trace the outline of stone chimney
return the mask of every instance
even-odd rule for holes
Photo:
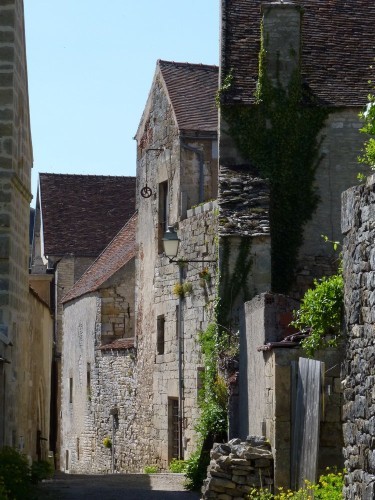
[[[299,68],[300,58],[301,32],[301,7],[292,1],[284,1],[263,2],[261,8],[263,19],[263,46],[266,52],[265,56],[267,73],[272,82],[275,86],[279,85],[286,90],[293,72]]]

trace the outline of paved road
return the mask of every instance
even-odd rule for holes
[[[103,475],[75,475],[59,474],[55,479],[42,483],[39,488],[40,495],[37,496],[42,500],[142,500],[199,500],[200,494],[196,492],[189,492],[183,489],[184,476],[181,474],[125,474]]]

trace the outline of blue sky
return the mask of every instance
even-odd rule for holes
[[[178,0],[107,0],[24,0],[28,65],[29,90],[34,157],[32,189],[35,198],[38,172],[110,175],[135,175],[136,163],[136,144],[133,139],[150,89],[157,59],[197,63],[218,64],[219,50],[219,0],[190,0],[186,3]]]

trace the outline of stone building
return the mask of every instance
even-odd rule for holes
[[[255,344],[268,342],[267,337],[279,342],[285,334],[280,328],[277,335],[270,327],[274,317],[269,311],[280,301],[272,298],[273,307],[257,296],[243,310],[243,301],[264,290],[268,270],[268,289],[299,299],[315,278],[334,273],[337,263],[332,248],[323,241],[322,234],[334,241],[341,240],[340,225],[340,194],[355,182],[358,170],[357,157],[362,145],[358,113],[365,104],[368,91],[368,80],[372,79],[373,48],[367,36],[374,22],[375,8],[366,1],[349,4],[308,0],[276,2],[239,0],[222,2],[220,74],[219,165],[219,182],[218,191],[220,248],[250,238],[249,249],[259,237],[263,243],[263,286],[253,279],[251,294],[239,293],[231,311],[240,318],[240,373],[239,422],[233,422],[234,433],[243,439],[250,433],[262,433],[271,441],[275,458],[275,483],[289,487],[292,480],[289,463],[294,442],[290,432],[291,415],[282,402],[291,401],[293,363],[300,355],[296,350],[296,344],[258,352]],[[322,385],[335,403],[328,423],[324,414],[320,413],[320,446],[330,448],[328,428],[334,429],[335,444],[318,466],[341,461],[341,433],[337,402],[341,397],[337,381],[338,374],[335,368]],[[329,369],[334,358],[328,353],[325,361]],[[248,188],[253,178],[260,193]],[[225,285],[222,279],[220,294],[225,293]],[[259,384],[259,373],[264,374]]]
[[[343,254],[343,262],[345,286],[345,322],[347,330],[347,340],[342,382],[344,397],[343,417],[344,451],[346,474],[344,492],[344,498],[352,500],[372,500],[375,496],[375,413],[374,360],[375,353],[374,342],[375,255],[374,242],[375,235],[374,218],[375,209],[374,202],[375,177],[371,175],[365,184],[352,188],[343,193],[342,230],[344,235]]]
[[[197,400],[202,362],[197,341],[198,331],[205,329],[212,318],[217,272],[217,248],[216,243],[217,213],[216,204],[209,201],[217,198],[217,113],[215,98],[218,82],[218,68],[214,66],[169,62],[159,60],[145,109],[135,137],[137,141],[137,192],[138,224],[137,237],[138,253],[136,271],[136,321],[137,373],[142,382],[137,388],[137,416],[142,432],[137,438],[138,447],[143,450],[143,465],[156,464],[165,468],[172,458],[187,457],[195,448],[195,421],[198,414]],[[181,243],[177,259],[200,260],[188,263],[182,268],[163,255],[162,239],[168,225],[177,227]],[[210,280],[202,282],[200,276],[203,270]]]
[[[51,449],[56,452],[59,448],[60,408],[60,383],[62,340],[62,298],[93,262],[132,215],[135,209],[135,177],[128,177],[52,174],[44,173],[39,176],[31,260],[31,272],[35,282],[38,275],[38,292],[42,297],[50,296],[54,317],[54,342],[52,400],[53,400],[51,420]],[[55,453],[58,461],[59,454]]]
[[[0,30],[1,34],[0,51],[0,217],[0,424],[0,447],[7,445],[21,450],[32,459],[46,458],[48,450],[51,337],[49,308],[29,288],[29,207],[31,199],[30,180],[33,159],[30,126],[23,0],[18,0],[0,1]],[[40,441],[41,435],[47,441]]]
[[[137,453],[136,438],[142,431],[138,426],[138,419],[135,410],[135,361],[134,338],[135,242],[137,216],[133,215],[98,258],[88,269],[63,298],[62,386],[61,402],[62,420],[60,465],[65,472],[86,473],[101,473],[113,471],[134,470],[133,464]],[[106,448],[102,443],[107,437],[111,440],[112,448]]]
[[[292,278],[288,287],[278,284],[278,292],[287,293],[298,298],[311,284],[313,278],[329,274],[335,269],[331,249],[319,235],[324,234],[332,241],[340,240],[340,193],[356,182],[358,168],[357,157],[363,142],[359,129],[361,125],[357,114],[366,103],[373,60],[373,48],[366,35],[370,32],[374,17],[374,10],[367,0],[349,4],[305,0],[277,2],[238,0],[222,2],[222,24],[220,74],[220,88],[227,82],[227,90],[221,92],[221,102],[219,142],[220,160],[219,181],[219,203],[221,216],[227,220],[220,234],[227,234],[230,228],[239,235],[245,235],[257,213],[271,218],[272,289],[278,282],[276,278],[281,266],[291,271]],[[287,182],[297,188],[286,193],[291,199],[290,210],[279,234],[275,227],[275,211],[280,211],[283,205],[282,196],[276,191],[275,180],[270,178],[271,197],[277,196],[273,213],[266,200],[259,198],[258,206],[248,207],[251,191],[241,190],[243,180],[252,176],[254,171],[262,178],[265,160],[283,161],[283,148],[272,135],[273,115],[268,116],[265,125],[270,146],[265,158],[253,147],[247,149],[229,125],[230,111],[242,113],[257,106],[257,89],[263,82],[258,70],[261,55],[261,68],[272,86],[288,95],[298,74],[304,93],[301,97],[303,106],[322,108],[326,111],[325,121],[316,136],[318,151],[314,168],[313,188],[318,196],[318,202],[300,231],[302,235],[294,267],[280,258],[291,253],[294,228],[297,221],[297,212],[304,210],[305,192],[301,203],[297,197],[303,186],[297,174]],[[231,188],[234,183],[235,188],[232,205],[229,205]],[[287,114],[284,114],[287,131],[288,125]],[[283,241],[290,242],[284,250]],[[304,136],[309,135],[309,130],[303,130]],[[276,150],[276,159],[270,156]],[[306,169],[306,165],[302,164],[300,170]],[[299,150],[301,156],[305,146]],[[233,208],[228,214],[228,206]]]

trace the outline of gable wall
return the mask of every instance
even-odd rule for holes
[[[147,183],[154,192],[148,200],[138,196],[138,255],[136,271],[136,320],[137,376],[142,383],[137,387],[138,420],[142,433],[138,437],[138,447],[143,453],[143,465],[156,464],[166,469],[170,456],[170,423],[168,419],[168,398],[178,399],[178,376],[176,331],[178,298],[173,295],[172,288],[179,281],[178,266],[162,256],[160,240],[166,227],[159,226],[159,197],[158,184],[167,180],[169,187],[169,214],[168,223],[177,226],[181,243],[179,257],[213,259],[216,255],[214,241],[215,237],[216,217],[210,204],[206,207],[208,211],[199,210],[199,215],[187,209],[199,202],[199,163],[203,157],[204,197],[210,199],[216,195],[216,150],[215,137],[196,135],[190,138],[187,133],[179,137],[174,115],[160,79],[156,76],[149,100],[148,115],[143,136],[138,139],[137,193],[146,184],[146,162],[147,166]],[[215,284],[215,273],[212,269],[212,288],[206,290],[199,286],[198,272],[204,264],[193,264],[187,268],[187,279],[192,282],[193,294],[184,299],[182,305],[184,318],[185,354],[184,368],[186,377],[184,448],[185,457],[189,456],[195,445],[194,422],[197,415],[197,368],[201,362],[196,341],[197,331],[206,327],[210,319],[205,307],[213,298]],[[165,353],[157,356],[157,315],[165,317]],[[161,153],[145,152],[145,148],[155,148],[166,147]],[[190,148],[184,148],[182,144],[187,144]]]

